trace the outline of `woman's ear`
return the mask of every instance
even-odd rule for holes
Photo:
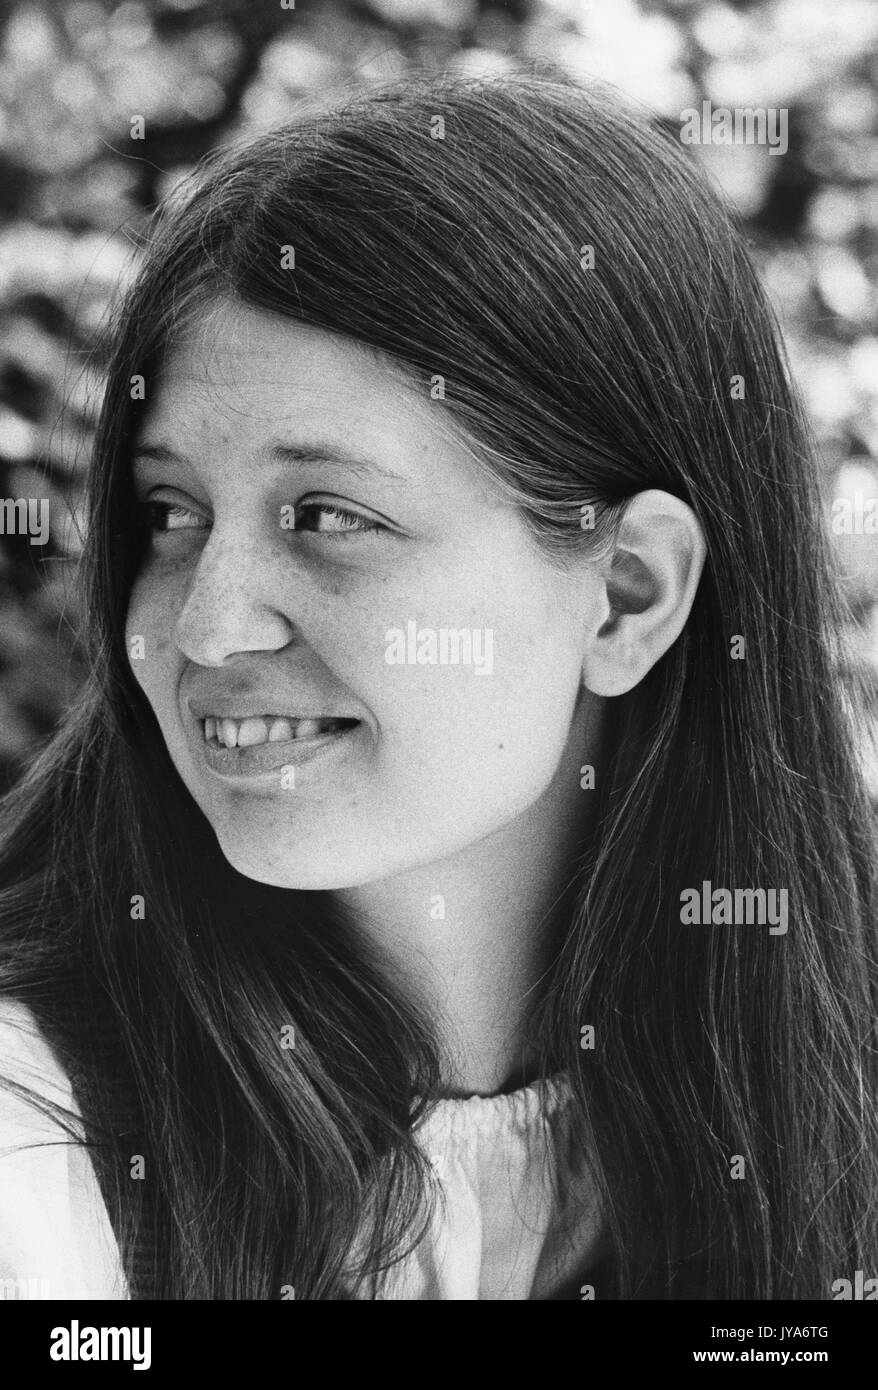
[[[603,584],[602,621],[588,636],[582,669],[583,686],[598,696],[616,696],[635,687],[678,637],[689,615],[706,558],[706,545],[700,524],[692,508],[669,492],[649,490],[636,494],[627,505],[619,530],[615,552],[600,572]]]

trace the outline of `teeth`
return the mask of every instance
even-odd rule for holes
[[[312,737],[320,731],[321,721],[314,719],[304,719],[299,722],[295,733],[295,737],[301,739]]]
[[[215,739],[228,748],[253,746],[267,742],[278,742],[311,738],[327,731],[326,726],[335,724],[335,719],[273,717],[269,715],[239,719],[207,717],[203,721],[204,737],[208,740]]]
[[[258,717],[250,717],[241,721],[238,731],[238,747],[246,747],[267,741],[268,735],[268,724],[265,719]]]

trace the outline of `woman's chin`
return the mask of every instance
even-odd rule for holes
[[[349,848],[346,853],[337,857],[324,853],[304,852],[301,846],[279,846],[269,854],[264,842],[258,845],[243,844],[239,838],[226,837],[217,831],[218,844],[225,858],[238,873],[264,885],[283,889],[307,891],[324,891],[351,887],[356,876],[352,871],[352,857]],[[359,882],[380,876],[380,869],[373,873],[365,872]]]
[[[264,852],[249,852],[236,845],[233,850],[220,841],[220,846],[227,860],[237,872],[250,879],[265,885],[278,888],[298,890],[316,890],[339,886],[335,881],[335,877],[321,861],[312,859],[307,863],[296,854],[267,858]]]

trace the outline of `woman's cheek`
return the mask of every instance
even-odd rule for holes
[[[132,673],[154,707],[160,702],[163,680],[172,678],[167,669],[173,644],[174,610],[167,594],[155,591],[147,580],[140,580],[132,591],[125,628],[127,654]]]

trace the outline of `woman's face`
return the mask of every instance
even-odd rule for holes
[[[337,335],[229,302],[221,302],[178,344],[154,390],[135,451],[135,483],[156,527],[132,592],[125,631],[133,671],[155,714],[172,760],[233,866],[248,877],[285,888],[326,889],[356,886],[448,857],[514,821],[554,786],[578,792],[591,697],[580,687],[584,635],[601,586],[586,564],[561,573],[538,553],[518,512],[442,427],[445,403],[358,344]]]

